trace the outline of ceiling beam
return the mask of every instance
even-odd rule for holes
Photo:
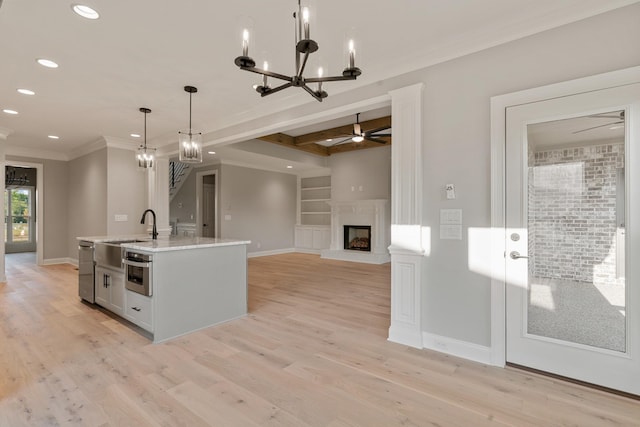
[[[365,140],[359,143],[348,143],[336,145],[337,146],[328,147],[329,155],[346,152],[365,149],[374,148],[391,145],[391,137],[380,137],[376,139],[381,139],[387,141],[384,144]]]
[[[353,134],[353,124],[346,125],[325,130],[297,136],[294,141],[296,146],[304,146],[329,139],[334,139],[342,137],[345,138]],[[360,123],[362,131],[367,131],[384,127],[391,127],[391,116],[388,116],[361,122]]]
[[[274,134],[268,135],[257,138],[257,139],[265,141],[287,147],[292,148],[314,154],[322,156],[329,156],[328,148],[317,144],[308,144],[304,146],[298,146],[296,143],[296,138],[282,133],[278,133]]]

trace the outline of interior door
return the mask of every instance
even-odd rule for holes
[[[635,394],[640,394],[640,271],[638,262],[623,262],[640,257],[640,83],[507,108],[506,116],[506,216],[507,224],[505,261],[507,362],[524,366]]]
[[[203,231],[202,233],[203,237],[215,237],[215,184],[203,183]]]

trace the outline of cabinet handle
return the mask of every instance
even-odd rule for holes
[[[141,310],[140,308],[136,307],[130,307],[135,311],[140,312]]]

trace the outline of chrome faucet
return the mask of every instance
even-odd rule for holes
[[[151,212],[153,218],[152,231],[152,239],[157,239],[158,234],[156,226],[156,216],[155,212],[151,209],[146,209],[143,213],[140,223],[142,224],[146,223],[145,222],[146,213]]]

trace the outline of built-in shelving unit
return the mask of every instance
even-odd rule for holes
[[[331,199],[331,176],[320,176],[316,177],[300,178],[299,207],[299,221],[295,231],[295,246],[297,250],[308,252],[317,253],[321,250],[329,247],[330,240],[331,209],[328,203]]]
[[[300,183],[300,225],[330,225],[330,215],[331,211],[328,202],[331,198],[331,176],[320,176],[316,177],[301,178]]]

